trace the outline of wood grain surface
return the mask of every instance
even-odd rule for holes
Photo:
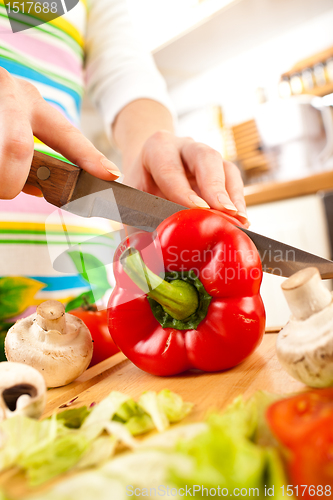
[[[224,372],[212,373],[193,372],[171,377],[158,377],[149,375],[133,365],[121,352],[90,369],[74,382],[66,387],[58,388],[48,391],[48,399],[44,416],[48,416],[62,405],[77,397],[75,401],[70,404],[71,408],[98,402],[114,390],[126,393],[136,399],[145,391],[150,390],[157,391],[167,388],[180,394],[184,400],[195,403],[195,407],[188,420],[196,421],[204,418],[207,411],[213,408],[220,410],[241,394],[249,396],[259,389],[281,394],[304,390],[304,385],[291,378],[281,367],[275,355],[275,346],[276,334],[266,334],[260,347],[246,360],[235,368]]]

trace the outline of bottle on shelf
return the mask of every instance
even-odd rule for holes
[[[326,71],[327,79],[329,82],[333,82],[333,56],[326,61]]]
[[[298,73],[291,75],[290,82],[291,90],[293,95],[297,95],[302,94],[303,90],[303,85],[301,75]]]
[[[327,83],[326,76],[325,67],[323,63],[321,62],[313,66],[313,68],[315,81],[316,85],[320,87],[321,86],[325,85]]]
[[[302,80],[304,91],[308,91],[313,89],[315,85],[313,73],[312,68],[305,68],[302,72]]]

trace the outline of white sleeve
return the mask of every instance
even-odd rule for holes
[[[173,106],[167,92],[166,84],[156,67],[152,55],[144,50],[135,36],[125,0],[90,0],[90,7],[88,13],[86,44],[86,54],[85,75],[87,92],[92,101],[102,115],[108,136],[111,134],[111,126],[116,116],[124,106],[139,98],[148,98],[159,102],[169,109],[174,116]]]

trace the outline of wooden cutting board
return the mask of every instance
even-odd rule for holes
[[[187,420],[198,420],[203,418],[210,408],[222,409],[236,397],[242,394],[249,396],[259,389],[280,394],[304,390],[304,385],[290,377],[280,366],[275,353],[276,334],[266,334],[260,347],[243,363],[228,371],[216,373],[203,373],[195,372],[169,377],[159,377],[147,374],[135,366],[121,353],[116,355],[88,370],[78,379],[70,385],[48,391],[48,400],[44,416],[48,416],[63,405],[67,403],[72,408],[100,401],[113,390],[125,393],[136,399],[145,391],[149,390],[158,391],[167,388],[180,394],[184,400],[193,402],[195,406],[193,413]]]
[[[61,411],[65,407],[73,408],[101,401],[105,397],[113,390],[125,393],[136,399],[145,391],[149,390],[158,391],[167,388],[180,394],[185,401],[189,401],[195,404],[193,411],[183,422],[198,421],[203,419],[210,409],[221,410],[236,397],[242,394],[248,397],[258,390],[268,391],[279,394],[285,394],[304,390],[305,386],[291,378],[281,367],[276,357],[275,350],[276,334],[267,332],[260,347],[248,359],[238,366],[225,372],[213,373],[205,373],[193,372],[171,377],[158,377],[147,374],[136,367],[121,353],[116,355],[88,370],[78,379],[68,386],[49,390],[47,404],[43,417],[47,417],[55,411]],[[0,475],[0,485],[4,484],[15,499],[26,495],[28,490],[21,477],[6,474]]]

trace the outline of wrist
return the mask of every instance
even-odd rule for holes
[[[124,166],[132,164],[139,155],[146,141],[155,133],[161,130],[165,130],[174,133],[174,128],[173,119],[171,114],[168,109],[158,102],[148,99],[139,99],[130,103],[121,110],[116,119],[112,127],[113,138],[116,145],[122,153]]]

